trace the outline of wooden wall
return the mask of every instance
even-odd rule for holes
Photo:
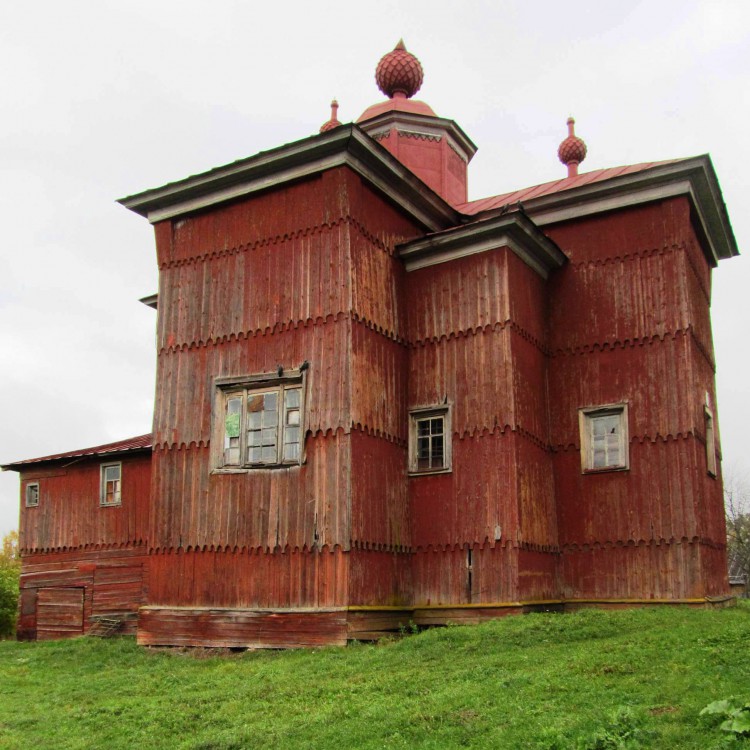
[[[721,479],[706,475],[704,409],[706,391],[715,405],[714,368],[709,316],[710,271],[692,227],[688,200],[677,198],[549,228],[548,233],[564,250],[571,261],[553,276],[549,286],[550,334],[550,412],[562,564],[563,591],[567,596],[685,598],[726,591],[726,565],[721,553],[725,541]],[[577,407],[628,402],[630,471],[581,475]]]
[[[345,550],[379,544],[393,550],[409,544],[408,507],[404,482],[406,348],[403,341],[402,266],[394,257],[395,244],[418,234],[418,228],[344,167],[300,183],[156,226],[160,279],[153,499],[149,539],[154,554],[149,602],[159,605],[209,605],[321,607],[341,603],[348,583]],[[306,462],[300,467],[230,474],[212,472],[210,444],[214,378],[248,375],[298,367],[304,360],[310,364],[306,374]]]
[[[151,474],[151,453],[147,453],[93,459],[67,460],[54,464],[32,465],[21,472],[19,548],[22,555],[45,551],[123,547],[145,543],[148,532],[149,494]],[[104,506],[100,505],[100,468],[102,463],[122,462],[122,501],[120,505]],[[25,487],[31,482],[39,483],[39,504],[34,507],[25,507]]]
[[[20,640],[43,640],[79,636],[88,632],[96,617],[115,617],[123,619],[120,632],[134,634],[136,629],[138,608],[143,602],[148,583],[148,558],[145,547],[137,546],[130,548],[95,549],[28,554],[22,558],[19,611],[17,635]]]

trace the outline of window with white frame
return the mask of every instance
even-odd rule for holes
[[[409,460],[409,473],[416,474],[446,472],[451,470],[451,434],[450,411],[449,406],[419,408],[410,411]]]
[[[103,506],[121,505],[121,488],[122,466],[120,462],[112,463],[102,464],[100,468],[100,504]]]
[[[592,472],[612,470],[623,470],[629,468],[629,451],[627,405],[623,403],[583,408],[579,409],[579,422],[581,445],[581,463],[583,472]]]
[[[26,485],[25,490],[25,507],[36,507],[39,503],[39,484],[36,482],[31,482]]]
[[[713,411],[711,407],[711,402],[710,395],[707,391],[704,406],[705,433],[706,449],[707,473],[713,477],[717,477],[716,441]]]
[[[217,468],[232,470],[288,466],[301,464],[304,458],[303,385],[301,374],[283,377],[254,376],[242,382],[217,380],[217,392],[214,434],[221,449],[215,453]]]

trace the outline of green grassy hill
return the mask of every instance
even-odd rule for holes
[[[385,643],[308,651],[225,653],[140,649],[129,639],[0,644],[0,748],[72,749],[177,748],[196,750],[233,750],[243,748],[578,748],[750,748],[750,740],[737,739],[719,730],[718,721],[697,716],[706,704],[722,697],[750,701],[750,607],[745,603],[731,609],[707,610],[667,607],[611,612],[588,610],[576,614],[511,617],[477,626],[437,629]]]

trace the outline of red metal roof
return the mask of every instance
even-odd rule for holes
[[[472,201],[454,206],[459,211],[464,214],[473,215],[489,210],[499,208],[507,204],[528,201],[532,199],[584,186],[589,184],[606,180],[625,175],[643,171],[654,167],[682,160],[665,160],[667,161],[650,162],[591,171],[572,177],[568,177],[515,191]]]
[[[35,458],[18,461],[0,466],[3,470],[18,470],[27,465],[53,461],[63,459],[116,454],[149,449],[152,447],[152,433],[143,435],[103,445]]]

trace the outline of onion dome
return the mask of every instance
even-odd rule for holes
[[[567,119],[568,131],[568,137],[562,141],[558,149],[558,156],[561,162],[567,166],[568,170],[568,177],[572,177],[578,175],[578,165],[585,159],[587,152],[587,147],[584,141],[575,135],[575,119],[571,117]]]
[[[399,95],[408,98],[413,97],[421,87],[424,76],[422,67],[418,59],[406,50],[403,40],[400,40],[394,49],[382,57],[377,66],[375,76],[376,82],[380,90],[389,98],[393,98]]]
[[[319,132],[321,133],[326,132],[332,129],[337,127],[342,124],[337,117],[337,112],[339,105],[335,97],[331,102],[331,115],[330,119],[321,126]]]

